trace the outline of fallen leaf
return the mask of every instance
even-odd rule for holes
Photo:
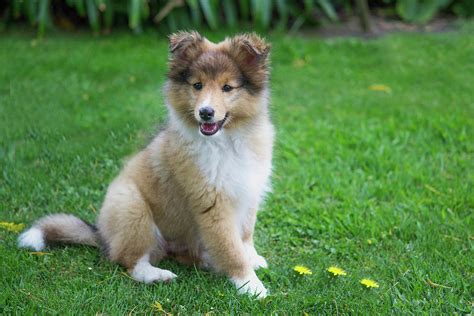
[[[391,93],[392,91],[392,90],[389,86],[382,84],[374,84],[369,86],[369,90],[375,91],[379,91],[387,93]]]
[[[45,255],[49,255],[52,253],[44,252],[30,252],[30,254],[42,256]]]
[[[295,68],[299,68],[303,67],[306,63],[307,62],[303,59],[296,59],[295,61],[294,59],[293,65]]]
[[[161,312],[164,312],[164,310],[161,303],[159,301],[155,301],[151,306],[154,310]]]
[[[164,314],[168,316],[172,315],[172,314],[165,311],[162,305],[159,301],[155,301],[151,306],[153,310]]]
[[[432,287],[438,288],[436,287],[445,288],[452,289],[452,287],[450,287],[443,285],[432,282],[429,278],[428,280],[427,278],[426,283]]]
[[[122,271],[121,274],[122,274],[128,278],[134,280],[128,273]]]
[[[425,188],[434,193],[438,195],[442,195],[442,193],[433,187],[427,184],[423,185],[425,186]]]

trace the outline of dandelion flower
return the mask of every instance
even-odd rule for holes
[[[2,228],[12,232],[16,232],[17,233],[23,230],[25,226],[25,224],[21,223],[17,224],[8,222],[0,222],[0,228]]]
[[[347,275],[346,271],[340,268],[335,266],[332,266],[327,269],[328,272],[333,274],[333,276],[343,276]]]
[[[308,268],[304,266],[297,265],[292,269],[301,275],[311,275],[312,273],[312,271]]]
[[[361,282],[360,283],[368,288],[378,288],[379,286],[379,284],[373,280],[369,279],[363,279],[359,281]]]

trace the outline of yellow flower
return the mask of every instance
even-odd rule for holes
[[[392,90],[389,86],[381,84],[374,84],[369,86],[369,90],[375,91],[379,91],[389,93],[393,92],[392,91]]]
[[[301,275],[311,275],[312,273],[312,271],[308,268],[304,266],[300,266],[298,265],[293,268],[294,272],[295,271]]]
[[[379,286],[379,284],[373,280],[369,279],[364,279],[360,280],[360,282],[361,284],[366,286],[368,288],[378,288]]]
[[[18,233],[19,232],[23,230],[25,226],[25,224],[21,223],[17,224],[8,222],[0,222],[0,227],[9,231]]]
[[[327,271],[331,273],[335,276],[343,276],[347,275],[346,271],[340,268],[335,266],[332,266],[328,268]]]

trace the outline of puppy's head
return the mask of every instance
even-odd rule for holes
[[[252,119],[261,113],[266,104],[261,99],[265,97],[269,76],[269,56],[270,46],[261,38],[255,34],[245,34],[226,39],[216,44],[209,41],[196,32],[180,32],[170,36],[170,57],[167,90],[168,102],[180,119],[188,127],[192,128],[206,136],[212,136],[222,130],[234,129],[246,122],[251,123]]]

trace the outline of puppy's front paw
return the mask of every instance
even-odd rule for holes
[[[260,268],[267,268],[268,266],[268,264],[266,260],[263,256],[258,255],[258,254],[253,246],[248,245],[246,250],[249,257],[249,259],[253,269],[256,270]]]
[[[254,270],[256,270],[260,268],[267,268],[268,266],[268,264],[265,258],[264,257],[257,254],[256,256],[252,258],[252,265]]]
[[[259,299],[264,299],[267,295],[267,290],[262,283],[258,278],[254,272],[247,277],[241,278],[233,278],[231,279],[237,288],[240,294],[246,294],[255,295]]]

